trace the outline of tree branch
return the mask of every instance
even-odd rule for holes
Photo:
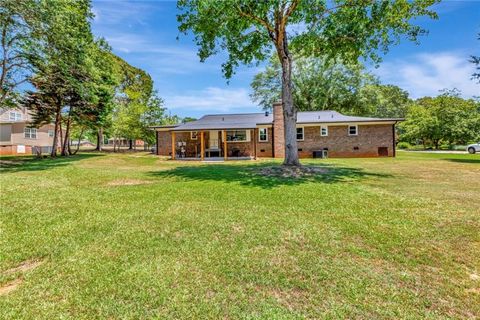
[[[284,15],[284,22],[286,23],[291,14],[294,12],[298,5],[300,1],[301,0],[293,0],[291,4],[287,9]]]
[[[275,40],[275,32],[274,28],[270,25],[266,19],[265,20],[254,15],[244,11],[238,6],[237,7],[238,12],[239,10],[239,14],[243,16],[253,20],[257,22],[266,28],[272,40]]]

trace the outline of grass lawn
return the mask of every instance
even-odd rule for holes
[[[0,178],[0,319],[92,319],[96,318],[123,319],[159,318],[164,319],[271,319],[402,318],[409,319],[480,318],[480,155],[421,154],[400,152],[398,158],[309,160],[305,162],[326,167],[327,172],[316,178],[290,179],[270,178],[255,174],[256,167],[270,165],[273,161],[233,162],[222,164],[164,161],[147,154],[104,154],[86,153],[66,159],[36,160],[25,158],[4,158]]]

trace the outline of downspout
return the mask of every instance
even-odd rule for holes
[[[272,123],[272,133],[271,135],[272,139],[271,137],[272,149],[272,158],[275,158],[275,149],[274,145],[275,147],[274,140],[274,124],[273,126],[274,120]],[[267,130],[268,132],[268,129]]]
[[[396,141],[395,134],[395,125],[396,125],[398,121],[394,121],[396,122],[392,125],[392,130],[393,146],[393,157],[396,157],[396,143],[395,139]]]
[[[155,129],[156,147],[156,155],[159,155],[159,138],[158,140],[159,131],[158,131]]]

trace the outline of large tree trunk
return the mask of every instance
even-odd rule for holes
[[[57,147],[58,143],[59,133],[61,130],[60,124],[61,118],[61,106],[58,106],[56,111],[55,118],[55,124],[53,141],[51,153],[51,157],[56,157],[57,155]]]
[[[102,151],[103,141],[103,128],[99,128],[97,131],[97,144],[95,150],[98,151]]]
[[[78,142],[76,148],[76,150],[72,153],[71,151],[71,155],[72,154],[74,155],[78,153],[80,147],[80,143],[83,135],[84,130],[83,126],[79,135]]]
[[[66,127],[64,140],[62,144],[61,155],[63,156],[67,156],[70,154],[69,151],[68,147],[69,141],[70,132],[71,122],[71,117],[72,107],[70,107],[70,108],[66,124]]]
[[[127,149],[132,150],[133,148],[133,141],[131,138],[129,141],[129,148]]]
[[[292,81],[291,77],[292,69],[292,59],[288,50],[287,38],[285,33],[281,44],[277,46],[277,51],[282,67],[282,97],[284,121],[285,147],[285,157],[283,165],[290,166],[300,166],[297,144],[296,133],[296,129],[297,113],[296,108],[293,103],[292,86]]]

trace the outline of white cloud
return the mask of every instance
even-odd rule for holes
[[[168,97],[165,97],[166,106],[171,110],[185,110],[211,112],[234,112],[239,111],[243,112],[252,111],[259,111],[258,107],[255,106],[250,99],[248,90],[244,88],[229,89],[225,89],[217,87],[207,87],[206,89],[198,91],[191,91],[184,95],[176,95]]]
[[[195,51],[188,48],[183,48],[179,46],[171,46],[162,44],[158,39],[151,38],[148,34],[136,33],[129,33],[124,32],[120,33],[111,33],[105,37],[109,44],[116,50],[127,53],[152,53],[163,54],[178,55],[183,58],[187,56],[190,57],[196,56]]]
[[[383,83],[391,83],[399,86],[408,91],[413,98],[417,98],[425,96],[434,96],[438,95],[440,90],[458,88],[466,98],[480,95],[480,86],[470,79],[473,72],[473,65],[468,61],[470,56],[452,52],[441,52],[439,53],[423,53],[419,54],[383,64],[373,72],[379,76]]]
[[[93,12],[95,16],[94,21],[104,24],[113,24],[124,23],[125,21],[129,21],[143,25],[145,23],[144,19],[155,10],[159,9],[152,6],[149,2],[135,1],[102,0],[97,0],[93,2],[92,12]]]

